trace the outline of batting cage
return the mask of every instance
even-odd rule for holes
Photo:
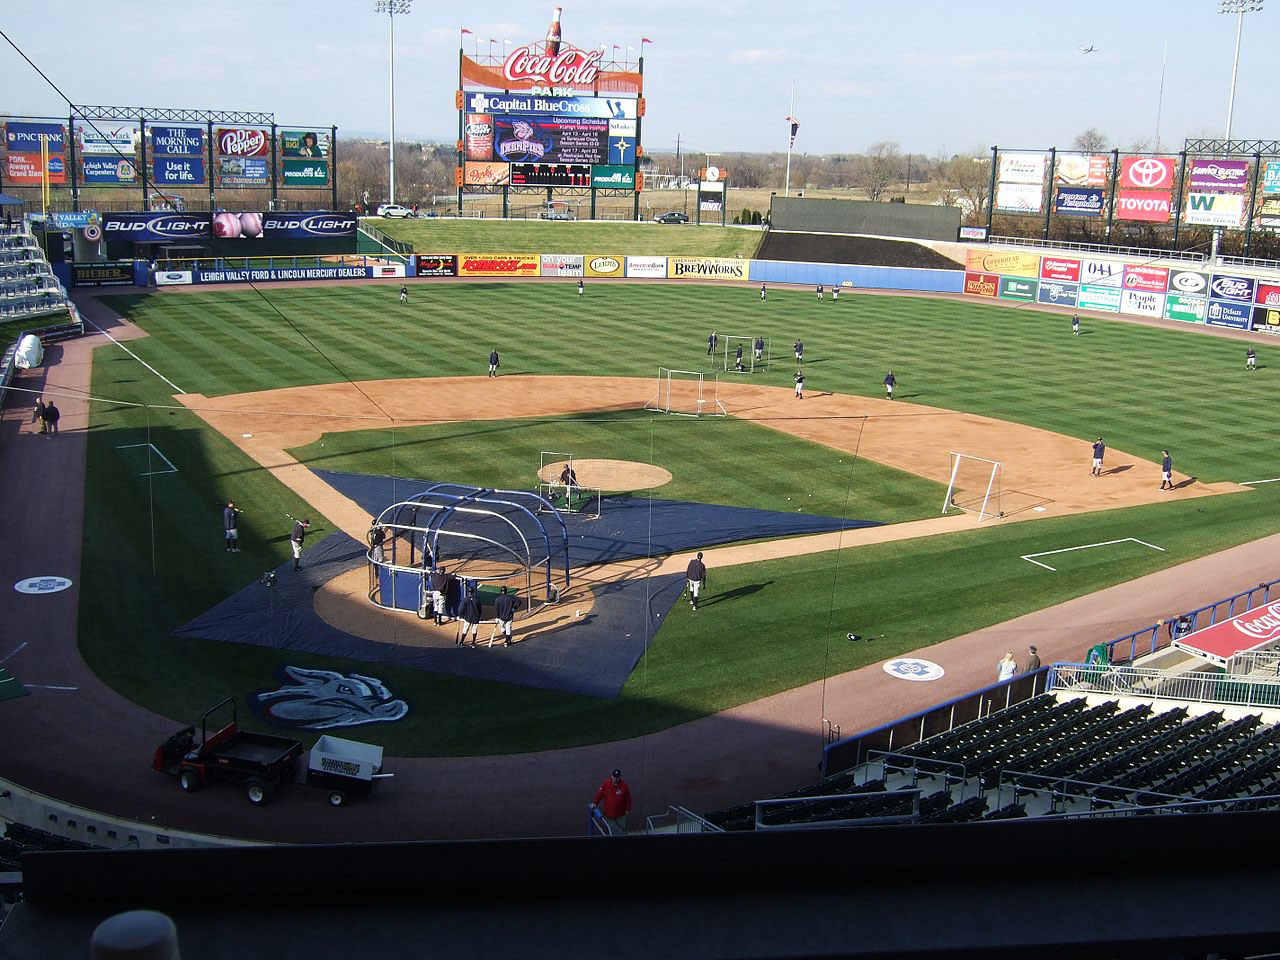
[[[370,601],[383,608],[417,611],[420,617],[429,617],[433,573],[443,589],[446,614],[453,617],[468,589],[474,588],[482,605],[491,605],[503,587],[517,596],[522,616],[556,601],[569,584],[568,531],[559,511],[543,497],[526,491],[500,490],[440,482],[406,500],[389,505],[378,515],[371,529],[367,554]]]

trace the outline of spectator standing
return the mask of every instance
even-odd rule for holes
[[[58,433],[58,424],[60,417],[60,411],[52,399],[45,407],[44,415],[47,426],[47,434],[50,438],[55,437]]]
[[[621,776],[620,770],[615,768],[610,777],[603,782],[595,793],[591,806],[605,820],[611,835],[625,835],[625,819],[632,806],[632,800],[629,788]]]
[[[41,396],[37,397],[33,411],[32,422],[39,421],[40,425],[39,433],[44,434],[47,430],[47,421],[45,415],[46,406]]]
[[[226,548],[226,552],[241,552],[238,543],[238,519],[242,512],[236,506],[234,500],[229,500],[223,511],[223,517]]]
[[[1027,661],[1023,669],[1023,673],[1032,673],[1041,668],[1041,661],[1038,655],[1036,645],[1030,645],[1028,649],[1029,653]]]
[[[1010,650],[1005,655],[997,664],[997,682],[1001,682],[1013,678],[1017,672],[1017,665]]]

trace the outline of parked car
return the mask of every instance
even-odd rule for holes
[[[548,220],[571,221],[576,219],[573,211],[568,209],[551,208],[540,211],[539,215],[540,219]]]
[[[383,204],[378,207],[376,213],[377,217],[397,218],[410,218],[416,216],[412,209],[398,204]]]
[[[669,224],[683,224],[689,222],[689,217],[685,214],[676,211],[672,211],[655,216],[655,222]]]

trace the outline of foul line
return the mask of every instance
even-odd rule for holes
[[[143,443],[124,445],[118,445],[115,449],[131,449],[135,448],[148,447],[169,466],[169,470],[143,472],[139,476],[147,476],[179,472],[175,466],[157,449],[153,443]]]
[[[30,689],[41,689],[59,691],[69,691],[71,692],[78,691],[79,687],[73,686],[45,685],[41,684],[32,684],[28,683],[23,685]]]
[[[29,641],[23,641],[20,645],[2,659],[0,659],[0,665],[6,662],[28,645]]]
[[[1132,542],[1162,552],[1166,552],[1164,548],[1130,537],[1119,539],[1035,553],[1020,556],[1020,558],[1048,570],[1056,572],[1055,568],[1032,558],[1036,557],[1050,555],[1128,542]]]
[[[1276,482],[1280,482],[1280,477],[1263,480],[1242,482],[1242,485],[1256,485]]]
[[[110,333],[82,315],[83,321],[105,336],[118,346],[125,350],[128,354],[169,385],[179,394],[187,393],[179,387],[122,343],[114,338]]]

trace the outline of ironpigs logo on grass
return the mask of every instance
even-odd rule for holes
[[[276,725],[300,730],[320,730],[399,720],[408,714],[409,708],[405,701],[394,697],[390,690],[377,678],[355,674],[347,675],[331,671],[284,666],[279,679],[282,686],[250,695],[250,702],[263,718]]]

